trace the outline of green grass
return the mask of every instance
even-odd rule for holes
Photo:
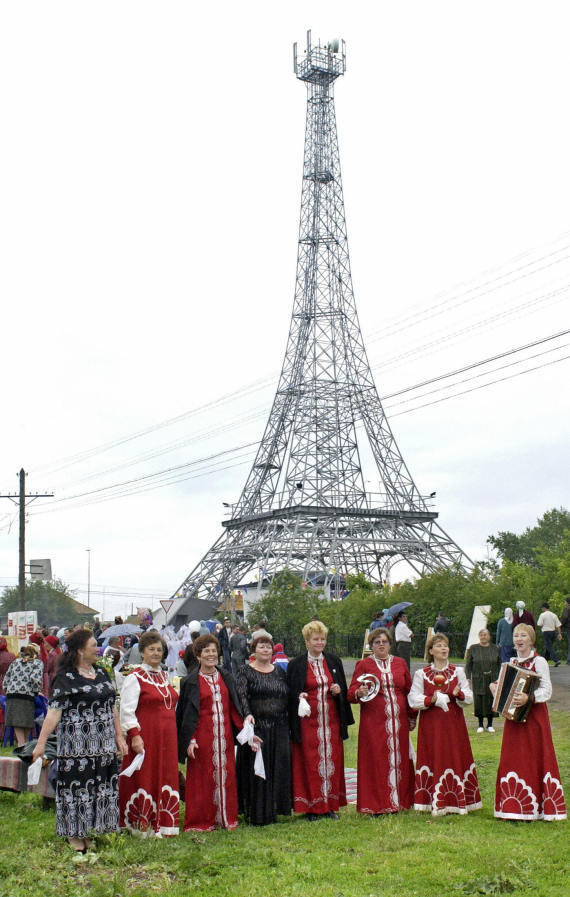
[[[212,895],[221,897],[266,897],[280,894],[289,897],[393,897],[441,897],[447,895],[507,894],[562,897],[567,891],[567,823],[511,824],[493,820],[493,798],[501,735],[476,735],[476,722],[467,710],[467,718],[484,804],[483,809],[466,817],[435,818],[411,812],[376,819],[357,816],[353,806],[341,810],[341,820],[309,823],[299,818],[286,819],[273,826],[253,829],[241,824],[234,832],[222,831],[200,835],[184,834],[171,840],[143,841],[127,835],[104,836],[95,863],[76,863],[68,847],[56,837],[54,813],[41,810],[41,800],[37,795],[0,792],[0,897],[90,895],[94,897],[147,897],[154,892],[169,897]],[[562,711],[551,712],[553,734],[563,781],[569,782],[570,714]],[[356,765],[356,725],[346,746],[346,766]]]

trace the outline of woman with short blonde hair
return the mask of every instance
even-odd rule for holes
[[[302,633],[308,650],[290,661],[287,670],[289,689],[289,720],[292,742],[292,766],[293,810],[298,813],[305,813],[309,822],[324,817],[336,819],[339,807],[347,805],[344,775],[344,757],[342,740],[348,738],[348,726],[354,722],[351,709],[347,699],[347,685],[341,658],[325,650],[328,630],[322,622],[315,620],[303,626]],[[300,703],[301,697],[308,704],[309,712],[301,718],[298,714],[307,710],[306,705]]]

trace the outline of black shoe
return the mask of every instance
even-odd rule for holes
[[[329,818],[334,820],[338,820],[339,816],[336,812],[332,811],[328,811],[326,815]]]
[[[556,667],[558,667],[560,665],[560,661],[556,661],[554,665]]]
[[[319,819],[319,815],[312,813],[308,813],[306,814],[305,815],[305,819],[310,822],[313,822],[318,820]]]

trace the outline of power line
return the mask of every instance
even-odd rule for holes
[[[457,307],[496,290],[498,282],[514,274],[520,273],[520,277],[515,277],[507,284],[500,284],[501,288],[540,272],[570,258],[570,254],[557,259],[553,257],[569,249],[570,245],[566,244],[560,247],[502,273],[489,277],[482,283],[478,283],[449,298],[435,304],[431,301],[425,310],[405,315],[384,327],[368,338],[368,344],[417,325],[444,312],[450,304]],[[55,473],[86,460],[92,457],[181,422],[191,417],[205,412],[240,397],[244,397],[265,388],[275,381],[278,371],[269,375],[180,414],[119,438],[37,467],[37,471],[50,471]],[[404,358],[408,358],[433,346],[433,342],[408,351]],[[379,369],[389,364],[394,368],[394,362],[403,358],[399,354],[396,358],[385,359],[375,367]],[[443,339],[447,341],[474,328],[470,327],[449,335]],[[521,308],[526,308],[532,306],[532,302],[503,313],[507,315],[513,314]],[[511,265],[518,258],[522,258],[537,250],[532,249],[504,264]],[[501,315],[479,322],[478,326],[482,326],[487,320],[496,321]],[[532,271],[527,269],[542,262],[546,263]],[[477,295],[468,300],[462,298],[478,291]],[[565,233],[556,240],[566,239],[569,234]],[[436,345],[440,345],[442,340],[437,339]]]
[[[425,403],[416,407],[392,414],[391,417],[395,417],[410,413],[421,409],[427,407],[480,390],[496,384],[502,382],[530,373],[545,367],[548,367],[570,358],[570,354],[561,358],[552,360],[541,365],[535,366],[526,370],[515,373],[463,391],[449,396],[441,397],[431,402]]]
[[[157,489],[231,469],[247,463],[255,456],[253,452],[248,457],[236,463],[222,466],[214,465],[205,471],[182,474],[180,469],[191,465],[182,465],[172,471],[179,470],[179,474],[175,474],[164,481],[157,484],[148,484],[136,487],[142,480],[160,476],[163,472],[130,481],[130,488],[110,494],[97,496],[97,493],[108,491],[114,488],[118,489],[126,484],[116,484],[88,493],[62,498],[57,501],[65,502],[87,496],[88,500],[72,506],[52,510],[76,509],[84,506],[136,495]],[[514,373],[448,396],[441,397],[433,401],[422,404],[409,409],[393,413],[389,417],[395,417],[438,404],[445,401],[485,388],[552,365],[569,358],[570,356],[566,356]],[[230,449],[220,454],[230,454],[244,447],[239,447],[234,450]],[[46,509],[33,515],[50,512]],[[530,359],[521,359],[518,363],[523,363]],[[433,381],[425,381],[424,386]],[[450,384],[449,389],[458,384]],[[250,443],[250,447],[258,443]],[[435,381],[442,378],[434,378]]]
[[[504,358],[517,353],[537,346],[569,334],[570,329],[567,329],[524,345],[510,349],[498,354],[443,374],[437,376],[402,389],[393,393],[382,396],[382,400],[385,401],[392,398],[437,382]]]

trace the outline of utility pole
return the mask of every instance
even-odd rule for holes
[[[26,499],[29,499],[28,504],[38,498],[47,497],[53,497],[54,493],[34,493],[26,494],[25,489],[25,480],[26,474],[23,467],[21,468],[18,475],[19,479],[19,492],[0,495],[0,498],[6,498],[19,505],[19,573],[18,577],[19,593],[19,607],[20,611],[26,611],[25,586],[25,519]]]
[[[87,595],[87,606],[90,607],[90,597],[91,575],[91,550],[89,547],[86,551],[88,555],[88,572]]]

